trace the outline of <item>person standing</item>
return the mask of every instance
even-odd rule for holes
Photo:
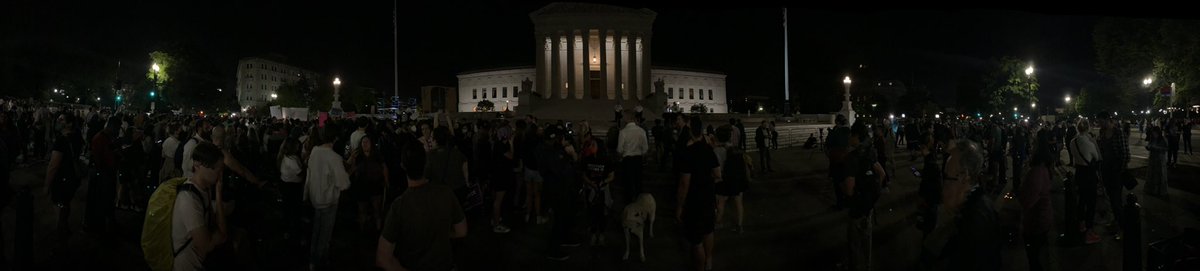
[[[872,262],[872,237],[874,219],[873,210],[882,190],[882,183],[888,175],[876,159],[877,154],[872,145],[867,126],[861,122],[856,122],[851,131],[849,146],[852,150],[848,156],[844,171],[846,178],[843,182],[850,207],[848,212],[850,221],[847,226],[848,254],[847,262],[850,270],[870,270]]]
[[[614,168],[607,154],[602,146],[602,142],[595,138],[589,133],[583,133],[582,138],[584,142],[581,150],[583,158],[581,162],[586,170],[583,176],[586,186],[584,194],[590,223],[589,230],[591,234],[590,245],[595,246],[605,244],[604,234],[607,227],[608,213],[612,204],[610,185],[614,178]]]
[[[1122,131],[1118,120],[1112,118],[1112,114],[1103,114],[1106,119],[1102,120],[1101,136],[1099,142],[1100,153],[1102,158],[1102,179],[1115,221],[1116,230],[1114,235],[1116,239],[1120,240],[1123,227],[1124,193],[1121,179],[1130,159],[1129,149],[1127,139]]]
[[[104,129],[91,139],[90,148],[92,166],[97,170],[96,174],[89,179],[87,199],[87,208],[85,212],[85,230],[96,232],[104,232],[114,216],[114,211],[117,171],[117,163],[115,139],[122,122],[117,116],[110,117]]]
[[[312,203],[314,211],[312,236],[310,240],[309,262],[310,270],[327,265],[330,241],[337,213],[338,201],[342,192],[350,188],[349,176],[345,169],[342,157],[333,150],[334,143],[338,140],[338,130],[336,124],[328,124],[320,131],[320,145],[314,147],[308,161],[308,169],[304,190],[305,200]]]
[[[382,197],[383,191],[387,191],[389,181],[388,168],[374,143],[372,136],[364,136],[359,139],[359,145],[354,149],[347,163],[351,168],[349,172],[352,179],[353,192],[359,208],[358,219],[359,227],[365,232],[369,217],[374,221],[374,229],[382,229]]]
[[[716,184],[715,190],[717,194],[717,228],[721,228],[724,223],[722,222],[725,209],[725,203],[732,197],[736,210],[736,226],[733,230],[737,232],[744,232],[743,224],[744,212],[742,196],[748,187],[749,175],[752,170],[745,160],[744,151],[731,145],[731,136],[734,132],[731,125],[726,125],[716,130],[716,137],[718,144],[713,148],[721,169],[722,181]]]
[[[179,186],[179,195],[174,202],[171,229],[172,247],[176,249],[173,265],[175,270],[205,270],[203,264],[208,255],[219,246],[227,242],[230,236],[226,221],[227,215],[223,202],[224,192],[222,177],[224,154],[217,146],[209,143],[202,143],[193,150],[193,176]]]
[[[712,270],[714,240],[712,235],[715,228],[715,186],[722,178],[718,160],[714,151],[705,141],[701,121],[697,118],[691,118],[688,128],[685,132],[688,138],[686,148],[681,150],[682,161],[679,165],[681,171],[677,193],[677,204],[675,218],[682,224],[685,239],[692,248],[694,270]]]
[[[847,120],[845,116],[839,114],[835,119],[836,126],[829,133],[825,140],[826,144],[826,154],[829,160],[829,172],[832,184],[834,186],[836,202],[832,209],[840,209],[845,207],[845,193],[843,183],[846,177],[844,172],[846,157],[849,152],[849,146],[850,130],[847,124]]]
[[[1145,147],[1150,153],[1149,158],[1148,177],[1144,189],[1147,194],[1159,197],[1164,199],[1168,199],[1168,187],[1167,154],[1167,145],[1165,137],[1162,134],[1162,129],[1156,126],[1152,126],[1148,129],[1147,136],[1147,144]]]
[[[770,135],[771,139],[771,145],[772,149],[777,150],[779,149],[778,138],[779,138],[779,134],[778,132],[774,121],[770,121],[769,126]]]
[[[771,166],[770,148],[767,144],[770,137],[771,131],[767,126],[767,120],[760,121],[760,125],[756,130],[756,134],[755,138],[757,151],[759,151],[761,164],[760,168],[762,173],[770,172],[774,172]]]
[[[956,232],[945,245],[943,255],[947,265],[946,270],[983,270],[987,271],[1000,270],[1002,263],[1003,236],[998,215],[988,192],[981,188],[978,181],[983,176],[980,169],[984,162],[982,152],[978,145],[969,140],[962,139],[953,141],[950,150],[950,156],[945,165],[945,173],[943,177],[943,205],[955,217],[953,222]]]
[[[626,118],[626,126],[621,130],[619,135],[617,152],[621,157],[621,179],[625,184],[625,198],[628,202],[632,202],[638,194],[643,193],[642,180],[644,159],[644,155],[648,149],[648,145],[645,130],[638,126],[635,119],[630,118]]]
[[[579,191],[578,178],[575,165],[579,157],[571,143],[565,138],[566,132],[564,127],[555,125],[546,129],[546,141],[538,150],[538,159],[545,184],[544,194],[554,216],[552,228],[548,240],[547,258],[552,260],[561,261],[568,259],[570,255],[561,247],[576,247],[581,244],[572,237],[572,230],[576,221],[577,205],[577,196]]]
[[[1164,126],[1167,130],[1168,148],[1167,156],[1168,154],[1168,163],[1171,168],[1175,168],[1178,162],[1178,155],[1180,144],[1181,131],[1179,121],[1175,120],[1176,121],[1168,121],[1164,123]]]
[[[444,185],[430,182],[424,177],[426,154],[423,148],[409,146],[403,152],[402,164],[407,178],[407,188],[401,196],[392,203],[378,241],[375,258],[375,265],[385,270],[454,270],[451,239],[466,237],[468,227],[463,210],[452,190]]]
[[[1013,182],[1012,191],[1020,191],[1021,181],[1021,177],[1023,174],[1023,166],[1029,152],[1029,135],[1023,126],[1018,126],[1013,128],[1013,134],[1010,146],[1009,147],[1009,153],[1012,158],[1012,176]]]
[[[435,129],[433,135],[437,148],[429,153],[425,171],[426,175],[430,182],[442,184],[451,188],[461,203],[465,203],[468,195],[467,181],[469,177],[469,163],[466,157],[455,145],[449,128],[443,126]]]
[[[621,104],[618,102],[614,107],[614,119],[617,124],[618,124],[624,119],[622,115],[622,111],[624,110]]]
[[[1030,271],[1038,271],[1043,270],[1041,258],[1047,244],[1053,220],[1053,212],[1050,193],[1051,185],[1051,168],[1054,164],[1048,151],[1042,150],[1033,157],[1024,185],[1019,186],[1018,199],[1022,208],[1022,229]],[[1014,191],[1018,187],[1016,178],[1014,178]]]
[[[44,189],[58,209],[57,231],[61,233],[69,232],[69,221],[72,199],[84,176],[78,176],[78,171],[76,163],[84,147],[84,143],[77,130],[78,120],[69,114],[59,114],[57,126],[60,133],[54,142],[50,159],[46,167],[46,173]],[[7,189],[8,182],[0,183],[6,187],[0,189]]]
[[[1078,133],[1070,143],[1070,150],[1071,160],[1075,169],[1075,179],[1079,196],[1080,222],[1079,232],[1086,232],[1084,243],[1091,244],[1099,242],[1100,238],[1094,231],[1094,220],[1096,204],[1097,190],[1101,157],[1094,142],[1088,132],[1090,128],[1086,121],[1080,121],[1076,129]]]
[[[1192,144],[1192,134],[1191,129],[1192,131],[1193,122],[1189,119],[1185,119],[1181,124],[1183,147],[1185,153],[1189,155],[1193,155]]]

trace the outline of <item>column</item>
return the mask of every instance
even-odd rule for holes
[[[642,63],[641,68],[641,80],[639,81],[642,88],[646,94],[653,93],[654,89],[651,83],[655,80],[651,78],[651,74],[652,62],[650,57],[651,51],[650,43],[651,37],[651,33],[643,33],[641,40],[641,58],[640,63]]]
[[[627,82],[626,87],[632,100],[640,100],[641,96],[637,94],[640,92],[637,74],[637,69],[642,64],[637,61],[636,42],[636,34],[630,32],[627,36],[627,40],[626,45],[628,54],[628,69],[626,70]]]
[[[614,72],[613,76],[614,82],[613,87],[617,100],[624,100],[626,96],[623,91],[622,87],[621,87],[624,82],[622,79],[623,65],[625,62],[622,58],[622,50],[621,39],[623,35],[618,30],[614,30],[613,44],[614,50]]]
[[[600,79],[605,83],[601,84],[604,86],[605,98],[611,100],[614,96],[609,95],[611,88],[609,80],[607,64],[608,64],[607,57],[607,29],[601,29],[598,31],[599,49]]]
[[[547,36],[541,33],[535,34],[536,45],[536,63],[535,65],[536,69],[534,81],[535,82],[533,91],[543,95],[546,93],[545,88],[548,78],[546,71],[547,71],[546,62],[547,57],[546,56],[550,48],[548,43],[546,42]]]
[[[576,63],[577,60],[575,54],[576,50],[575,45],[575,29],[570,29],[567,34],[567,63],[566,61],[567,80],[563,80],[568,83],[564,87],[566,88],[563,97],[565,99],[572,98],[573,89],[579,88],[576,82],[576,77],[575,73],[577,64]]]
[[[576,98],[583,99],[591,95],[591,80],[590,71],[591,59],[590,48],[591,28],[585,28],[581,30],[582,38],[582,60],[583,65],[581,65],[582,71],[582,76],[580,92],[577,92]]]
[[[542,93],[544,98],[550,99],[559,94],[559,91],[562,87],[561,69],[560,64],[561,60],[560,49],[560,45],[561,35],[557,31],[552,33],[553,36],[551,42],[552,49],[551,52],[551,64],[550,85],[545,88],[546,92]]]

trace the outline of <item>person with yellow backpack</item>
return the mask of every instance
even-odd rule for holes
[[[162,183],[151,196],[143,228],[141,244],[147,264],[155,271],[174,270],[204,270],[203,262],[207,255],[227,240],[228,234],[224,208],[218,203],[223,202],[221,178],[224,167],[224,155],[218,147],[210,143],[200,143],[191,154],[193,171],[193,176],[170,179]]]

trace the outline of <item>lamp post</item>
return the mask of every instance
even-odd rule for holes
[[[335,77],[333,82],[334,90],[332,106],[330,110],[330,115],[334,117],[341,117],[342,111],[340,100],[340,86],[342,83],[339,77]]]
[[[840,112],[846,117],[848,121],[847,125],[852,125],[855,120],[855,113],[852,107],[850,96],[850,89],[852,81],[849,76],[845,76],[842,82],[843,82],[845,88],[843,104],[842,108]]]
[[[156,63],[152,63],[151,69],[153,70],[154,80],[154,89],[151,90],[150,97],[151,95],[150,111],[153,112],[156,104],[153,98],[155,95],[155,93],[159,87],[159,83],[158,76],[161,70],[160,66]]]

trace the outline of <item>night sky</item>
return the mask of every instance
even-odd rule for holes
[[[168,4],[158,0],[81,5],[20,1],[3,4],[5,42],[0,42],[0,49],[24,46],[50,46],[122,64],[121,77],[136,77],[144,73],[149,62],[148,53],[170,42],[188,44],[212,61],[231,89],[235,83],[234,71],[239,58],[275,54],[285,56],[290,63],[322,73],[340,75],[344,82],[388,92],[392,89],[392,17],[390,0],[351,4],[335,1],[318,3],[285,1],[203,1],[191,4]],[[1034,62],[1042,87],[1039,96],[1044,100],[1061,102],[1064,89],[1076,89],[1096,79],[1091,41],[1092,24],[1105,13],[1074,15],[1053,11],[951,9],[931,10],[880,9],[872,10],[833,9],[813,10],[790,8],[791,96],[840,92],[842,75],[854,72],[858,65],[867,65],[879,79],[901,80],[910,85],[927,86],[938,103],[954,105],[954,89],[961,77],[975,76],[988,59],[1007,55]],[[533,26],[527,14],[550,2],[510,2],[421,5],[402,3],[399,9],[399,83],[401,96],[415,96],[420,85],[456,85],[456,73],[478,69],[534,64]],[[729,97],[756,95],[782,99],[782,14],[777,7],[697,7],[680,4],[665,5],[623,4],[627,7],[650,8],[658,13],[654,28],[654,65],[714,70],[728,74]],[[837,104],[824,108],[811,106],[803,111],[836,110]]]

